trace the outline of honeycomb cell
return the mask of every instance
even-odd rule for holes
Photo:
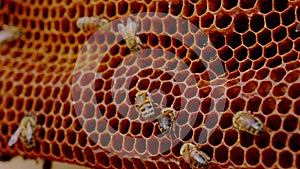
[[[277,149],[279,149],[279,150],[284,148],[286,144],[287,138],[287,134],[281,131],[276,133],[275,134],[272,138],[272,146]]]
[[[295,83],[291,85],[288,91],[288,95],[293,99],[299,98],[300,96],[300,83]]]
[[[293,155],[288,151],[283,151],[279,153],[279,165],[284,168],[288,168],[292,166],[293,159]]]
[[[281,83],[275,86],[274,87],[272,93],[274,96],[282,96],[286,93],[287,89],[288,86],[284,83]]]
[[[267,96],[272,88],[272,83],[269,81],[262,81],[259,86],[258,89],[258,94],[262,96],[263,97]]]
[[[232,21],[232,17],[230,15],[222,14],[221,15],[217,15],[216,18],[215,23],[217,27],[221,29],[224,28],[228,27],[231,23]]]
[[[194,141],[197,143],[201,143],[199,144],[204,143],[207,141],[207,136],[208,134],[206,129],[204,128],[197,128],[194,133]]]
[[[249,146],[253,145],[254,137],[253,135],[246,132],[241,132],[240,135],[240,142],[241,146],[246,147],[251,147]]]
[[[231,149],[230,152],[230,158],[232,162],[236,165],[242,165],[244,161],[244,150],[242,148],[238,147],[235,147]]]
[[[255,33],[251,32],[253,31],[250,31],[246,32],[244,35],[243,33],[242,40],[244,45],[248,47],[249,47],[253,46],[256,42],[256,37]],[[248,56],[247,55],[247,51],[244,51],[244,55]]]
[[[283,129],[287,131],[288,132],[294,131],[297,127],[298,123],[298,118],[296,118],[296,117],[292,115],[288,115],[283,122]]]
[[[264,17],[260,15],[256,14],[255,14],[251,16],[250,21],[250,26],[251,30],[254,30],[252,31],[257,32],[261,30],[264,26],[265,20],[264,22]]]
[[[253,147],[249,149],[246,151],[246,162],[250,165],[256,165],[259,161],[260,153],[258,149]]]
[[[226,146],[222,145],[218,146],[215,150],[215,158],[217,162],[223,163],[227,161],[228,159],[228,152],[229,154],[228,149]]]
[[[239,138],[238,133],[236,130],[229,130],[225,133],[224,140],[225,144],[229,146],[231,146],[235,144],[236,142],[237,144],[238,136]]]
[[[288,144],[290,149],[295,152],[299,151],[300,149],[300,135],[297,133],[295,133],[290,137],[289,142]]]
[[[274,149],[269,148],[267,149],[265,149],[262,153],[262,160],[263,164],[267,167],[272,167],[272,166],[276,161],[277,157],[276,155],[276,151],[272,150]]]

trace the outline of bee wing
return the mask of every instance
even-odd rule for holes
[[[26,128],[27,129],[26,133],[26,137],[27,141],[30,141],[31,140],[33,131],[30,123],[28,121]]]
[[[126,30],[127,32],[130,36],[135,36],[137,28],[137,26],[135,22],[133,22],[129,17],[127,20]]]
[[[123,37],[124,38],[128,37],[126,36],[125,27],[123,24],[119,23],[118,26],[118,32],[121,33],[121,34]]]
[[[10,146],[14,145],[17,141],[20,134],[21,134],[22,128],[20,125],[17,129],[12,135],[8,143],[9,147]]]

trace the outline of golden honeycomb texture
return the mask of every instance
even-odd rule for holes
[[[24,34],[18,39],[0,46],[0,155],[11,156],[20,155],[31,158],[39,157],[49,160],[64,162],[95,168],[173,168],[190,168],[189,164],[185,163],[179,153],[180,147],[185,143],[192,143],[211,158],[209,168],[300,168],[300,33],[295,30],[300,21],[300,1],[276,0],[207,0],[171,1],[149,0],[141,1],[53,0],[1,0],[0,5],[0,25],[6,24],[19,27]],[[161,134],[156,122],[142,120],[134,106],[135,94],[141,90],[149,91],[152,101],[160,105],[173,108],[177,113],[172,136]],[[117,19],[136,13],[146,13],[139,16],[142,29],[148,31],[139,35],[143,45],[140,56],[131,54],[116,27],[117,23],[124,22]],[[21,140],[9,148],[8,143],[11,136],[18,127],[21,120],[28,113],[35,114],[38,125],[34,135],[35,145],[34,149],[27,149]],[[233,127],[232,116],[239,111],[249,111],[261,120],[267,129],[263,134],[254,136],[246,132],[238,131]],[[84,32],[76,27],[76,21],[82,16],[100,16],[112,22],[111,31],[105,34]],[[155,19],[153,13],[165,13]]]

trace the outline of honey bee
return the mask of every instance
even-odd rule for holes
[[[9,146],[11,146],[15,144],[17,142],[18,138],[20,135],[21,133],[21,137],[25,144],[26,148],[30,149],[30,148],[34,147],[35,143],[34,141],[33,134],[36,128],[36,122],[34,116],[33,116],[29,114],[23,117],[20,123],[20,125],[17,129],[12,135],[8,143]]]
[[[154,116],[154,108],[150,97],[146,91],[142,90],[142,91],[137,92],[135,96],[135,105],[137,112],[139,112],[145,120],[147,120]]]
[[[4,30],[0,31],[0,45],[8,41],[12,41],[17,39],[23,34],[21,30],[17,27],[13,26],[3,25],[2,29]]]
[[[137,35],[137,33],[138,23],[134,22],[129,18],[128,17],[126,28],[124,25],[119,23],[118,26],[118,32],[121,33],[121,34],[125,40],[127,45],[131,52],[136,52],[140,50],[142,45],[142,43],[140,39]]]
[[[102,33],[105,33],[109,31],[110,27],[109,21],[106,19],[95,16],[89,17],[84,16],[86,17],[82,17],[77,20],[76,24],[79,29],[81,29],[86,32],[94,32],[99,30],[101,34]]]
[[[158,127],[162,133],[167,133],[171,128],[175,120],[176,114],[175,110],[171,108],[165,108],[162,110],[162,114],[161,114],[157,117],[158,121]]]
[[[208,162],[210,159],[210,157],[206,154],[204,152],[200,151],[197,150],[196,146],[191,143],[184,143],[180,149],[180,154],[185,162],[189,164],[193,168],[204,168],[208,167]]]
[[[233,124],[236,129],[248,132],[254,135],[260,134],[264,132],[264,129],[263,124],[260,119],[256,117],[249,113],[246,113],[242,111],[238,111],[233,117]]]

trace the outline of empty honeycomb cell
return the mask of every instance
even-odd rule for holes
[[[215,103],[213,102],[215,101],[209,98],[205,98],[207,99],[204,99],[200,106],[201,111],[206,114],[206,113],[210,112],[213,108]]]
[[[215,23],[217,27],[223,29],[221,28],[225,28],[227,27],[231,24],[232,20],[232,17],[229,15],[225,14],[221,14],[216,16],[216,20]]]
[[[243,43],[245,46],[250,47],[256,43],[256,38],[255,34],[251,31],[246,32],[245,35],[244,33],[242,37]],[[247,51],[242,51],[244,56],[246,57],[247,55]],[[239,57],[238,55],[237,57]]]
[[[240,132],[240,136],[239,137],[241,146],[244,147],[251,147],[249,146],[253,145],[254,137],[252,134],[245,132]]]
[[[267,99],[266,97],[262,103],[262,112],[267,115],[270,114],[275,110],[276,106],[276,100],[272,97],[268,97]]]
[[[226,94],[229,99],[233,99],[237,97],[239,94],[241,90],[241,87],[239,86],[234,86],[230,88],[229,88],[226,93]]]
[[[281,83],[275,86],[274,87],[272,92],[274,96],[282,96],[286,93],[287,89],[288,86],[284,83]]]
[[[295,152],[299,151],[300,149],[300,135],[297,133],[295,133],[290,137],[288,145],[291,150]]]
[[[187,121],[189,121],[189,125],[193,127],[194,128],[196,128],[202,124],[203,119],[203,115],[200,113],[191,113],[190,116],[189,120]]]
[[[135,141],[133,137],[129,135],[127,135],[124,137],[123,148],[127,151],[132,151],[133,150]],[[109,143],[109,139],[107,143],[108,145]]]
[[[292,50],[293,46],[293,42],[289,39],[286,39],[278,43],[278,47],[279,51],[278,51],[280,55],[282,55],[286,53],[287,53]]]
[[[108,128],[107,128],[110,133],[112,133],[112,134],[117,132],[118,131],[119,121],[117,118],[113,118],[109,120],[108,124],[109,124]],[[93,122],[90,128],[93,129],[90,131],[93,131],[95,127],[94,125],[96,124]],[[88,132],[89,132],[88,128],[85,127],[85,128],[87,131]],[[88,122],[89,121],[85,122],[88,123]]]
[[[208,134],[206,129],[204,128],[197,128],[194,133],[194,141],[197,143],[201,143],[199,144],[204,143],[207,141],[207,136]]]
[[[294,104],[294,109],[293,107],[294,112],[296,115],[300,115],[300,99],[299,99],[295,101]]]
[[[242,82],[247,82],[247,81],[252,79],[254,75],[255,71],[251,70],[249,70],[243,74],[242,77]]]
[[[242,148],[238,147],[235,147],[231,149],[230,152],[230,156],[229,156],[231,161],[236,165],[242,165],[244,161],[244,150]]]
[[[274,43],[270,43],[264,46],[264,55],[266,58],[270,58],[276,55],[277,53],[277,45]]]
[[[74,158],[72,149],[69,145],[65,144],[62,144],[62,152],[63,156],[69,159],[72,159],[73,161],[73,157]]]
[[[276,133],[275,133],[272,138],[272,146],[275,148],[280,150],[284,148],[286,144],[287,140],[287,134],[281,131]]]
[[[213,1],[208,1],[208,9],[213,12],[218,10],[220,8],[221,4],[221,0],[211,0]]]
[[[82,129],[82,125],[80,124],[83,124],[83,119],[79,118],[81,119],[75,119],[73,126],[75,131],[80,131]]]
[[[243,101],[243,99],[238,97],[239,98],[236,98],[231,101],[230,108],[232,111],[232,112],[236,112],[241,111],[244,109],[246,103],[244,99]]]
[[[262,99],[260,97],[254,96],[255,97],[251,97],[248,102],[247,105],[246,111],[247,110],[251,112],[258,112],[259,110],[260,104],[261,106]]]
[[[249,149],[246,151],[246,162],[250,165],[256,165],[259,161],[260,153],[258,149],[253,147]]]
[[[255,79],[260,80],[264,79],[269,75],[270,71],[268,68],[263,68],[259,70],[258,70],[255,75]],[[269,83],[265,82],[263,83],[267,83],[263,85],[268,85],[266,86],[271,85]]]
[[[233,20],[234,26],[234,28],[237,32],[242,33],[243,33],[248,30],[249,24],[249,20],[248,16],[242,13],[237,14],[234,18],[234,22]]]
[[[220,120],[219,125],[222,129],[224,129],[228,128],[232,126],[232,120],[231,120],[233,116],[231,113],[223,113]]]
[[[263,149],[262,156],[262,160],[263,164],[267,167],[272,167],[272,166],[276,161],[277,157],[276,155],[276,151],[272,150],[274,149],[269,148],[264,150]]]
[[[271,72],[270,77],[273,81],[277,82],[281,80],[283,80],[281,79],[285,76],[286,72],[283,68],[276,68],[275,70],[274,68]]]
[[[225,44],[225,38],[223,34],[222,36],[222,34],[218,32],[215,32],[211,34],[210,33],[209,38],[210,40],[213,45],[216,49],[218,49],[224,46]]]
[[[296,83],[292,84],[288,90],[288,95],[293,99],[299,98],[300,96],[300,83]]]
[[[73,145],[74,144],[75,144],[77,136],[75,132],[71,130],[68,130],[66,134],[66,138],[68,143]]]
[[[124,119],[119,123],[119,127],[120,133],[124,134],[128,133],[129,128],[130,124],[130,121],[128,119]]]
[[[216,87],[216,89],[215,87],[211,93],[211,96],[214,98],[218,98],[222,97],[225,93],[226,92],[224,87]]]
[[[246,83],[243,87],[243,92],[248,93],[252,93],[257,87],[258,86],[258,82],[256,81],[250,81]]]
[[[288,151],[285,150],[279,153],[279,165],[284,168],[290,168],[292,166],[293,160],[293,155]]]
[[[237,143],[238,139],[239,135],[238,137],[238,132],[236,130],[232,130],[230,129],[225,132],[224,141],[226,145],[231,146]]]
[[[267,96],[272,88],[272,82],[268,81],[262,81],[259,86],[258,90],[258,94],[262,96],[263,97]]]
[[[208,128],[212,128],[216,127],[218,120],[218,114],[214,112],[211,113],[206,116],[205,122],[204,120],[204,125]]]
[[[275,29],[274,29],[272,33],[273,40],[277,42],[281,41],[282,40],[286,37],[287,33],[287,31],[285,27],[279,27]]]
[[[283,122],[283,129],[287,131],[288,132],[294,131],[297,127],[298,123],[298,118],[292,115],[288,115],[288,117],[287,115]]]
[[[109,146],[107,145],[109,144],[111,140],[111,136],[107,133],[101,133],[100,137],[99,141],[100,139],[100,145],[103,147]]]
[[[297,60],[298,54],[298,53],[292,50],[293,51],[291,51],[283,56],[283,60],[286,64],[287,63],[291,61]]]
[[[115,155],[110,157],[111,165],[112,166],[116,168],[122,168],[122,160],[117,156]]]
[[[110,166],[110,162],[109,158],[110,159],[107,155],[107,154],[103,152],[98,152],[100,153],[96,153],[96,162],[103,166],[107,166],[106,167]],[[82,152],[81,149],[78,148],[77,153],[78,151],[78,157],[79,155],[80,159],[82,158],[83,160],[84,162],[84,157]],[[82,155],[82,157],[80,156]]]
[[[116,114],[116,108],[114,104],[110,104],[107,106],[107,110],[105,115],[107,119],[109,119],[115,116]]]
[[[218,112],[223,112],[227,110],[229,106],[229,102],[228,99],[224,98],[220,99],[219,99],[216,104],[215,107],[215,108],[217,111]]]
[[[133,167],[132,168],[146,169],[145,166],[141,160],[134,158],[133,158],[132,162],[133,160]]]
[[[113,149],[117,151],[118,152],[122,150],[123,146],[122,147],[123,141],[123,136],[117,133],[113,135],[111,139],[111,142]]]
[[[153,123],[144,123],[142,127],[142,133],[144,137],[148,138],[152,135],[153,127],[154,129]]]
[[[186,17],[189,17],[193,15],[194,11],[194,5],[190,3],[187,1],[184,3],[183,10],[182,14]],[[166,5],[167,6],[169,6],[167,2]]]
[[[207,8],[207,1],[201,1],[200,3],[196,3],[196,7],[195,5],[197,15],[200,16],[208,12],[206,12]]]
[[[190,126],[186,125],[182,126],[181,126],[180,130],[179,132],[180,132],[179,136],[183,141],[187,141],[190,140],[193,135],[193,131]]]
[[[239,62],[234,58],[232,58],[226,62],[226,67],[227,71],[232,72],[237,70],[239,66]]]
[[[256,147],[263,149],[261,148],[265,148],[269,146],[270,140],[270,135],[266,132],[264,132],[264,133],[255,137],[255,144],[258,146]]]
[[[258,14],[253,14],[250,19],[250,26],[251,30],[255,31],[253,32],[257,32],[260,31],[264,26],[264,22],[265,24],[264,19],[264,17]]]
[[[272,29],[280,25],[280,17],[279,13],[278,13],[272,12],[274,13],[270,13],[266,15],[266,26],[270,29]]]
[[[78,138],[80,139],[77,140],[80,146],[84,147],[85,145],[86,147],[87,141],[87,133],[86,135],[85,131],[82,131],[78,133]]]
[[[141,129],[141,123],[136,122],[132,122],[130,126],[130,133],[134,135],[138,135],[140,133]]]
[[[270,42],[272,41],[271,32],[271,31],[267,29],[264,29],[258,33],[257,36],[258,43],[261,45],[265,45]]]
[[[141,154],[145,152],[146,150],[146,140],[144,139],[138,139],[136,140],[134,146],[135,144],[135,149],[137,152]]]
[[[237,33],[232,33],[226,36],[226,44],[228,44],[231,48],[235,49],[233,48],[236,48],[241,45],[242,41],[241,39],[241,35],[240,35]]]
[[[228,159],[228,149],[225,145],[222,145],[218,146],[215,150],[215,158],[217,162],[223,163],[227,161]]]
[[[157,139],[150,138],[147,142],[147,150],[148,150],[150,154],[154,155],[158,153],[158,149],[159,143],[157,140]]]
[[[216,129],[211,132],[209,137],[208,140],[209,143],[214,146],[218,146],[221,142],[223,138],[223,133],[220,129]]]
[[[59,128],[61,127],[62,122],[62,118],[60,116],[56,116],[54,119],[54,127],[58,129]]]
[[[170,153],[171,145],[171,141],[170,143],[169,139],[163,139],[160,141],[159,148],[159,153],[163,155],[168,155]]]
[[[52,143],[51,146],[51,151],[54,156],[58,158],[61,156],[60,146],[56,143]]]
[[[287,71],[293,70],[299,68],[300,64],[300,62],[298,61],[294,61],[296,62],[292,62],[288,64],[286,64],[286,67],[285,67]],[[279,62],[278,60],[278,64],[280,64],[281,64],[281,62],[279,63]]]
[[[46,127],[52,127],[50,126],[54,123],[53,122],[54,117],[51,115],[52,116],[47,116],[46,121],[45,125],[46,123]]]
[[[282,24],[287,26],[288,25],[292,24],[295,20],[295,12],[293,8],[290,7],[288,8],[284,11],[281,13],[281,16]]]

